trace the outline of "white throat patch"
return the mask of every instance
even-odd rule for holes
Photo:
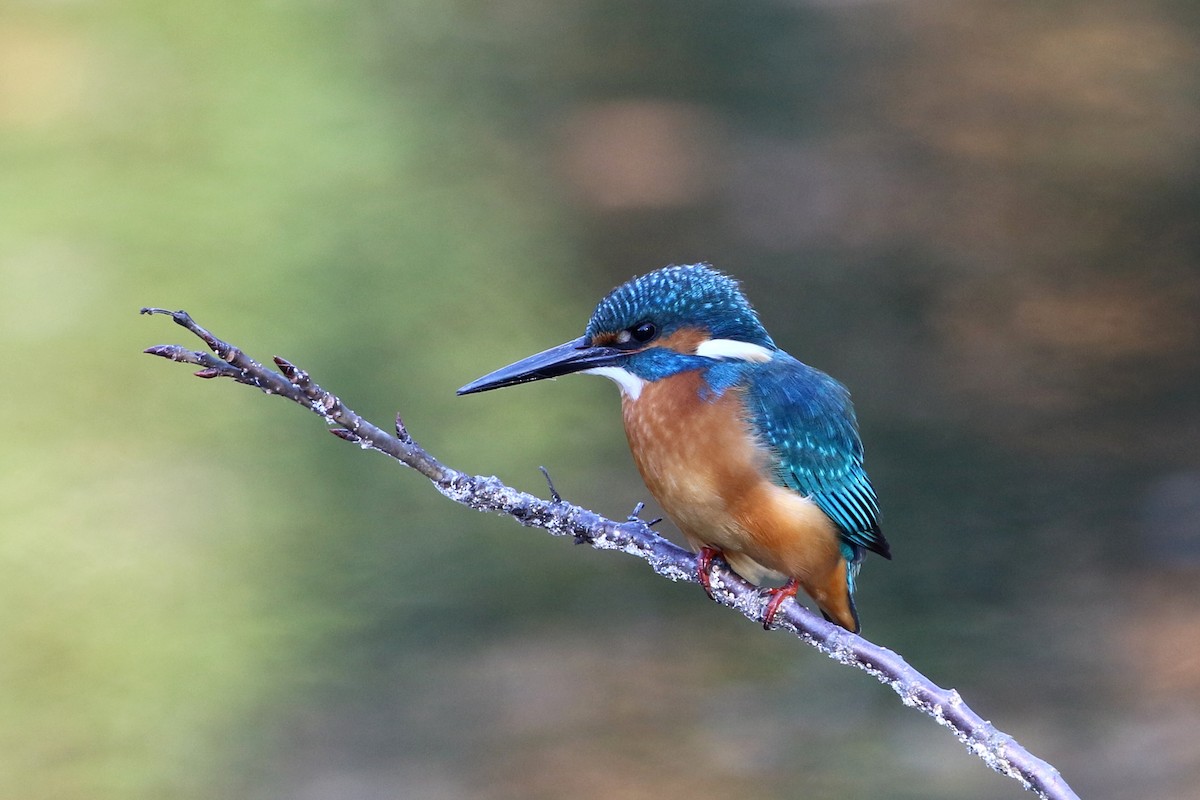
[[[703,357],[722,360],[739,360],[751,362],[766,362],[772,360],[774,353],[770,349],[756,344],[730,339],[710,339],[699,344],[696,349],[695,354]]]
[[[580,371],[584,374],[598,375],[609,378],[618,384],[622,393],[631,400],[635,400],[639,398],[646,381],[634,374],[620,367],[606,366]]]

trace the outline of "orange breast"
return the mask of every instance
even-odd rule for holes
[[[703,545],[721,550],[735,571],[756,584],[769,577],[797,578],[802,584],[823,580],[842,563],[836,529],[827,516],[809,499],[773,483],[769,475],[769,454],[756,440],[743,413],[740,390],[730,389],[717,399],[701,399],[702,377],[696,370],[646,384],[637,400],[623,398],[624,425],[635,462],[648,488],[696,550]]]

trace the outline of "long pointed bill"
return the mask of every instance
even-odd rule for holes
[[[620,356],[627,356],[628,352],[617,348],[589,345],[585,336],[549,349],[492,372],[458,389],[457,394],[462,395],[511,386],[544,379],[557,377],[590,369],[613,365]]]

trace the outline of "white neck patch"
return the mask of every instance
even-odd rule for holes
[[[604,366],[581,371],[582,374],[598,375],[609,378],[618,384],[622,393],[631,400],[637,400],[646,384],[645,380],[623,368],[610,366]]]
[[[722,360],[740,360],[750,362],[766,362],[771,360],[774,354],[772,350],[760,345],[731,339],[710,339],[699,344],[696,349],[695,354],[703,357]]]

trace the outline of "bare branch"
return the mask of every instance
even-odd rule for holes
[[[476,510],[503,513],[523,524],[603,550],[618,550],[645,560],[656,573],[673,581],[698,582],[696,556],[657,534],[637,517],[641,504],[626,521],[619,523],[560,499],[546,473],[552,499],[547,501],[509,487],[494,477],[472,476],[447,467],[417,444],[397,416],[395,437],[367,421],[310,379],[309,373],[276,356],[274,361],[281,371],[275,373],[201,327],[185,312],[143,307],[142,314],[165,314],[202,340],[214,354],[190,350],[178,345],[159,345],[145,349],[146,353],[201,367],[195,374],[203,378],[226,377],[269,393],[286,397],[322,417],[340,438],[387,455],[427,477],[444,496]],[[993,769],[1016,780],[1046,800],[1079,800],[1055,767],[1033,755],[968,707],[956,690],[940,688],[894,652],[830,623],[793,601],[782,606],[774,627],[787,629],[839,663],[860,668],[894,690],[905,705],[919,709],[950,730],[973,753]],[[761,623],[767,601],[758,589],[740,578],[718,559],[710,575],[713,599]]]

